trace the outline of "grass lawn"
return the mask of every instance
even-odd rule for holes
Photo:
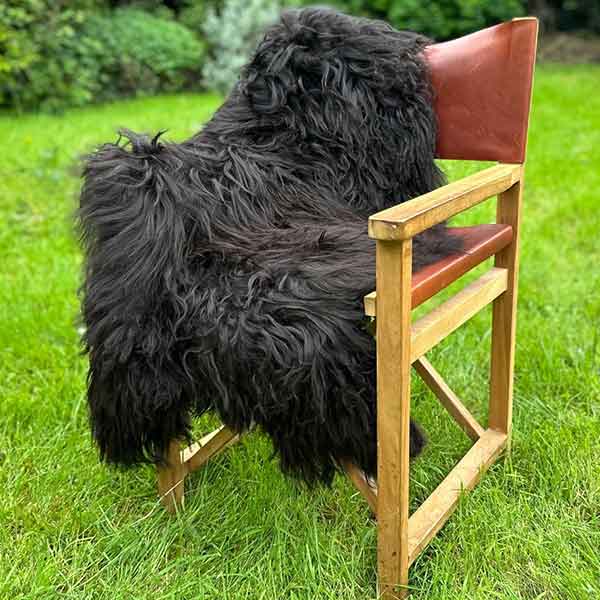
[[[150,467],[126,473],[101,466],[90,440],[85,401],[86,360],[80,356],[76,326],[81,258],[70,222],[79,186],[72,169],[78,155],[102,141],[115,139],[114,130],[121,125],[152,132],[169,127],[171,139],[180,139],[198,129],[218,105],[218,97],[186,95],[129,101],[72,111],[60,116],[0,116],[3,157],[0,169],[0,599],[267,599],[375,599],[376,533],[366,505],[347,481],[338,476],[332,488],[308,491],[281,476],[267,438],[251,435],[188,480],[186,510],[170,518],[156,502],[154,472]],[[535,93],[525,197],[512,454],[497,463],[419,559],[411,571],[412,599],[600,599],[600,196],[600,67],[539,67]],[[477,416],[484,420],[490,331],[489,312],[482,313],[432,353],[431,360]],[[413,411],[429,433],[430,444],[413,469],[412,497],[415,505],[429,493],[470,444],[419,381],[415,380]],[[492,201],[457,219],[458,223],[491,221],[494,207]],[[472,170],[474,165],[446,164],[451,180]]]

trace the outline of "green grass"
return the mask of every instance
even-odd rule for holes
[[[259,435],[250,436],[188,480],[186,510],[172,519],[157,505],[152,468],[123,473],[101,466],[89,437],[84,393],[86,362],[80,355],[76,327],[81,259],[70,223],[79,185],[72,171],[77,156],[101,141],[113,139],[117,126],[150,131],[170,127],[170,137],[180,139],[196,130],[218,105],[217,97],[191,95],[137,100],[71,111],[60,117],[0,115],[3,154],[0,166],[0,597],[4,599],[284,599],[375,599],[376,532],[364,502],[342,477],[331,488],[306,491],[280,475],[268,441]],[[600,129],[599,68],[544,67],[537,74],[525,195],[512,454],[496,464],[415,564],[410,574],[415,599],[600,599]],[[490,327],[489,312],[482,313],[432,353],[432,360],[477,416],[484,420]],[[412,490],[414,505],[429,493],[469,445],[466,439],[418,381],[414,382],[414,412],[430,435],[430,445],[414,466]],[[492,220],[494,202],[488,202],[457,222]],[[466,173],[473,165],[447,164],[451,179]]]

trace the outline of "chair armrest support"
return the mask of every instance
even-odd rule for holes
[[[472,207],[490,197],[505,191],[521,180],[523,166],[519,164],[499,164],[441,187],[411,200],[378,212],[369,218],[369,237],[379,240],[403,240],[411,238],[428,228]]]

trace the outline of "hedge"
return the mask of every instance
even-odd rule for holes
[[[0,102],[4,105],[27,110],[59,110],[65,107],[112,99],[117,97],[175,91],[200,82],[204,47],[192,32],[174,21],[129,8],[123,8],[110,12],[97,12],[93,2],[67,3],[63,6],[51,0],[11,0],[0,8]]]
[[[204,86],[226,92],[234,81],[240,65],[245,61],[265,22],[272,19],[278,5],[314,4],[314,0],[0,0],[0,105],[23,110],[52,110],[125,96],[168,92]],[[585,29],[600,33],[600,3],[596,0],[389,0],[327,0],[324,4],[332,4],[349,13],[384,19],[396,27],[421,32],[438,41],[450,39],[519,15],[536,14],[541,18],[543,31]]]

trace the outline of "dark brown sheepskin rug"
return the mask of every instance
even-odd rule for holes
[[[375,288],[375,247],[367,235],[368,215],[431,190],[444,181],[434,162],[436,127],[427,68],[422,53],[429,40],[415,34],[397,31],[383,22],[354,18],[324,8],[287,11],[267,32],[231,94],[204,129],[180,145],[124,130],[118,143],[104,145],[86,160],[79,218],[87,264],[83,289],[84,344],[90,360],[88,396],[93,434],[105,461],[126,465],[160,461],[170,440],[189,436],[191,417],[213,410],[229,427],[242,432],[255,424],[271,437],[283,470],[309,482],[329,481],[342,460],[351,460],[370,475],[376,472],[375,342],[364,325],[363,296]],[[414,270],[457,250],[458,243],[441,224],[414,239]],[[411,429],[411,454],[416,454],[425,441],[415,425]]]

